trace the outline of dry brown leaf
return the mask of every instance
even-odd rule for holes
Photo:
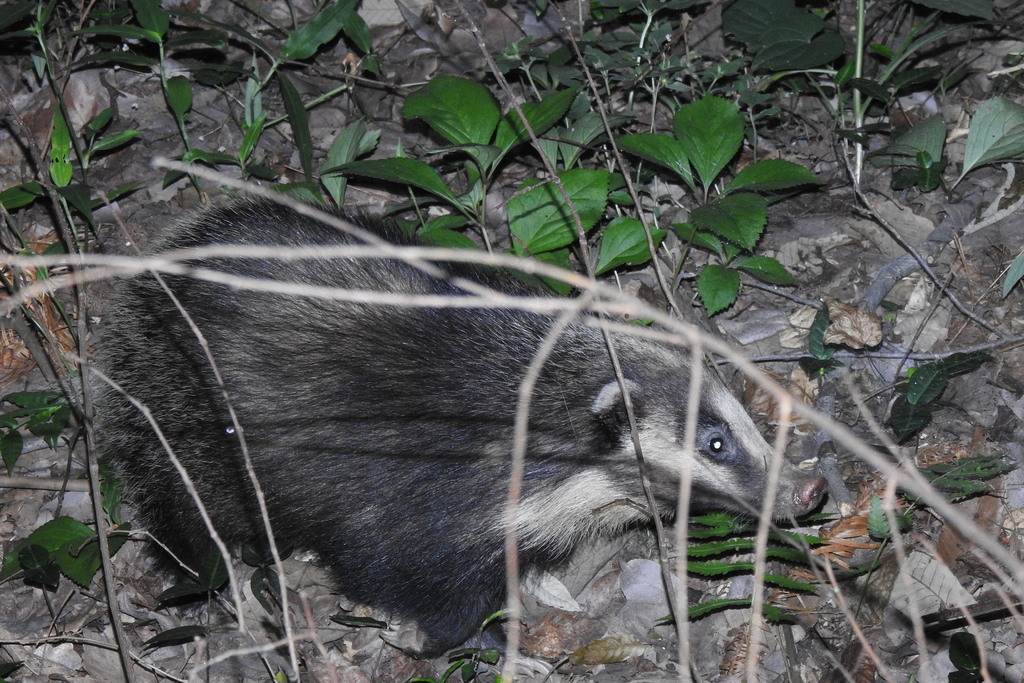
[[[824,334],[823,340],[825,344],[841,345],[855,349],[874,347],[880,344],[882,340],[881,319],[876,316],[857,309],[826,296],[824,298],[830,317],[830,323]]]
[[[633,657],[641,656],[649,646],[628,634],[620,633],[608,636],[592,642],[568,655],[569,661],[575,665],[596,665],[620,662]]]

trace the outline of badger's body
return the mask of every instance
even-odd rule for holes
[[[509,478],[517,393],[538,347],[554,325],[554,318],[511,309],[402,307],[251,291],[181,276],[163,278],[205,339],[225,386],[266,500],[277,544],[315,551],[345,596],[414,621],[426,638],[419,652],[430,656],[465,642],[505,598],[503,507]],[[621,397],[600,332],[578,320],[561,333],[532,393],[525,478],[516,526],[521,568],[545,568],[563,561],[582,537],[643,519],[646,508]],[[125,392],[148,407],[174,452],[188,471],[220,535],[232,546],[266,537],[226,403],[192,327],[159,283],[148,274],[119,282],[106,314],[100,366]],[[211,548],[204,523],[146,417],[119,393],[109,389],[99,402],[101,445],[150,531],[186,559],[199,559]],[[638,418],[640,438],[662,513],[673,514],[683,463],[689,352],[620,334],[614,339]],[[692,507],[741,510],[760,508],[771,449],[736,400],[705,371],[693,472]],[[250,278],[394,293],[465,295],[452,281],[461,277],[513,296],[530,291],[511,275],[440,262],[441,278],[399,260],[321,258],[294,260],[212,258],[192,265]],[[342,231],[270,202],[248,201],[209,211],[168,231],[153,251],[209,245],[329,246],[359,243]],[[818,480],[785,463],[775,509],[777,518],[806,512],[820,496]]]

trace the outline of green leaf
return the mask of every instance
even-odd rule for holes
[[[893,429],[898,441],[902,442],[925,427],[931,420],[931,411],[924,405],[915,405],[908,402],[905,396],[899,395],[893,403],[887,423]]]
[[[867,525],[868,533],[873,537],[881,539],[887,539],[891,537],[892,532],[880,498],[877,493],[873,493],[871,497]]]
[[[876,166],[906,165],[913,163],[913,159],[921,152],[925,152],[933,159],[940,159],[943,153],[946,134],[946,126],[941,116],[937,115],[921,121],[905,133],[894,139],[892,143],[880,153],[870,156],[869,160]]]
[[[312,158],[313,150],[308,114],[297,90],[282,70],[276,71],[276,77],[280,85],[284,104],[297,148],[305,179],[309,182],[314,182]]]
[[[166,98],[176,118],[180,122],[184,122],[185,115],[191,108],[193,100],[193,95],[190,80],[184,76],[175,76],[167,79],[166,84]]]
[[[9,578],[20,570],[19,550],[32,544],[41,546],[51,553],[55,553],[63,547],[72,546],[78,549],[85,542],[95,537],[95,532],[88,526],[69,517],[62,516],[51,520],[33,531],[16,546],[14,550],[5,556],[0,574],[0,582]]]
[[[6,467],[8,475],[12,474],[15,465],[23,450],[23,438],[17,430],[11,430],[4,433],[0,438],[0,455]]]
[[[950,376],[953,376],[973,371],[979,367],[984,363],[994,361],[991,355],[981,352],[956,352],[937,362]]]
[[[513,252],[537,254],[567,246],[575,241],[578,235],[574,219],[558,186],[553,182],[538,183],[524,191],[532,181],[526,181],[508,203],[510,229],[513,235]],[[584,231],[588,231],[604,213],[612,174],[606,171],[586,169],[574,169],[558,174],[564,187],[578,213]]]
[[[673,124],[677,138],[690,161],[696,169],[705,189],[710,187],[720,172],[739,150],[744,134],[744,122],[741,114],[734,104],[717,96],[708,95],[683,107],[673,117]]]
[[[848,84],[865,95],[878,101],[883,103],[888,102],[892,94],[888,88],[874,80],[863,78],[852,78]]]
[[[216,166],[220,164],[233,165],[238,166],[238,159],[232,156],[221,153],[208,152],[204,150],[192,148],[182,156],[182,163],[189,164],[198,161],[211,166]]]
[[[726,194],[740,189],[756,192],[773,193],[805,185],[817,185],[823,182],[815,177],[808,169],[789,161],[778,159],[760,161],[745,168],[736,175],[725,190]]]
[[[963,171],[957,182],[969,171],[979,166],[996,161],[1020,156],[1024,151],[1024,107],[1003,98],[998,97],[985,101],[980,105],[973,118],[967,140],[963,165]]]
[[[421,231],[419,235],[420,240],[424,243],[433,246],[453,248],[476,249],[476,245],[469,237],[462,233],[457,231],[445,228],[432,228]]]
[[[136,40],[160,43],[162,36],[157,32],[136,26],[130,25],[99,25],[71,31],[69,35],[108,35],[128,40]]]
[[[206,589],[212,591],[217,590],[227,583],[228,579],[228,570],[225,564],[224,559],[220,552],[215,549],[208,554],[203,564],[198,573],[198,580],[200,585]]]
[[[180,11],[171,11],[170,13],[174,16],[200,24],[207,24],[215,27],[227,34],[232,34],[237,36],[247,43],[265,54],[270,60],[277,61],[278,59],[277,53],[262,41],[246,31],[237,25],[229,24],[217,21],[199,13]]]
[[[92,145],[91,150],[93,153],[117,148],[134,138],[140,135],[140,131],[136,130],[125,130],[100,139]]]
[[[835,350],[830,348],[825,345],[823,340],[824,334],[828,327],[830,322],[830,318],[828,307],[823,305],[818,310],[809,332],[808,343],[808,351],[814,359],[821,361],[828,361],[834,356]]]
[[[133,68],[143,67],[148,68],[154,68],[159,64],[158,60],[149,57],[118,51],[104,51],[86,55],[72,64],[68,69],[79,70],[85,66],[93,64],[110,63],[118,64]]]
[[[14,186],[0,192],[0,203],[8,212],[29,205],[45,193],[42,187],[37,181],[32,181]]]
[[[459,204],[458,199],[444,183],[435,170],[427,164],[417,160],[401,157],[391,159],[358,161],[342,165],[336,170],[347,175],[354,175],[374,178],[390,182],[417,187],[448,201],[455,205]]]
[[[624,264],[635,265],[645,263],[652,259],[645,231],[641,222],[633,217],[620,216],[609,223],[603,230],[597,265],[595,269],[597,275]],[[652,228],[652,236],[656,249],[665,235],[667,231]]]
[[[62,396],[59,392],[49,391],[24,391],[22,392],[14,392],[3,396],[1,400],[25,409],[45,409],[54,408],[63,403]]]
[[[696,187],[689,161],[684,145],[674,138],[666,135],[642,133],[627,135],[619,139],[617,143],[622,150],[675,172],[682,179],[695,191]]]
[[[906,389],[906,400],[912,404],[927,404],[938,398],[953,375],[961,374],[975,370],[983,363],[992,358],[986,354],[980,353],[954,353],[944,359],[918,367],[909,379]]]
[[[994,17],[994,7],[991,0],[915,0],[916,3],[927,7],[945,12],[955,13],[964,16],[977,17],[991,21]]]
[[[169,26],[169,18],[167,13],[160,5],[160,0],[131,0],[131,4],[135,10],[136,15],[142,27],[155,33],[161,40],[166,33]]]
[[[32,14],[38,2],[11,2],[4,5],[0,6],[0,31],[4,30]]]
[[[558,122],[563,116],[580,90],[578,86],[548,95],[541,103],[525,103],[520,106],[535,135],[540,136]],[[499,124],[493,143],[506,153],[513,147],[530,139],[517,111],[513,108],[508,111]]]
[[[500,117],[500,111],[497,101],[487,88],[480,84],[463,78],[451,76],[441,76],[432,80],[425,86],[408,97],[403,106],[403,115],[406,119],[421,118],[444,138],[455,144],[490,144]]]
[[[170,37],[165,40],[165,46],[167,50],[171,50],[193,45],[199,45],[216,49],[222,48],[228,44],[228,38],[223,32],[215,30],[197,30],[199,29],[185,32],[181,34]]]
[[[755,246],[764,228],[767,218],[767,201],[759,195],[748,193],[739,193],[720,198],[709,204],[694,209],[691,216],[693,224],[701,231],[710,231],[748,250]]]
[[[193,642],[197,638],[201,638],[207,636],[209,632],[205,626],[193,625],[176,627],[164,631],[143,643],[143,649],[157,648],[169,646],[180,645]]]
[[[333,4],[328,5],[308,22],[289,36],[281,51],[281,58],[289,60],[301,60],[309,58],[317,52],[322,45],[334,39],[342,30],[350,15],[355,12],[356,0],[341,0]]]
[[[337,135],[326,155],[320,174],[320,180],[338,207],[343,205],[347,182],[345,178],[332,170],[334,168],[353,161],[359,157],[370,152],[377,146],[380,135],[379,131],[367,132],[365,121],[360,119],[349,125]]]
[[[697,279],[697,290],[709,317],[714,315],[732,305],[737,298],[740,281],[739,272],[719,265],[713,264],[705,267],[700,273]]]
[[[570,253],[568,248],[539,253],[533,256],[536,260],[568,271],[571,270],[569,257]],[[572,287],[566,283],[557,279],[543,277],[539,280],[560,295],[567,296],[571,293]],[[529,280],[530,276],[525,276]]]
[[[950,637],[949,654],[950,660],[957,669],[964,671],[980,671],[982,660],[977,640],[974,635],[969,632],[959,632]]]
[[[752,255],[738,258],[732,262],[732,266],[743,271],[764,282],[771,284],[788,286],[798,284],[792,276],[780,262],[773,258],[759,255]]]

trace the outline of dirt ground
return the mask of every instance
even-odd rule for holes
[[[737,304],[709,320],[700,309],[692,276],[710,257],[694,251],[680,274],[677,301],[694,323],[728,341],[793,393],[855,434],[826,436],[798,417],[789,452],[805,469],[826,463],[835,473],[825,507],[798,531],[825,539],[806,563],[769,563],[769,571],[814,584],[813,592],[758,586],[768,603],[792,610],[787,621],[752,620],[749,607],[713,611],[687,623],[689,665],[682,666],[652,530],[644,528],[588,545],[560,575],[535,577],[524,586],[523,643],[517,681],[746,681],[828,683],[987,681],[1013,683],[1024,679],[1024,468],[1024,366],[1021,286],[1002,296],[1003,275],[1024,244],[1020,163],[990,164],[972,172],[952,191],[891,188],[892,168],[853,165],[853,149],[817,98],[796,92],[775,96],[782,111],[758,132],[758,153],[806,166],[823,184],[772,205],[758,253],[775,257],[796,276],[797,286],[780,288],[745,279]],[[387,620],[387,616],[339,598],[313,558],[300,554],[286,561],[296,659],[287,652],[280,611],[266,610],[247,586],[253,568],[239,564],[245,613],[236,620],[232,600],[223,593],[200,605],[161,607],[155,597],[181,578],[159,566],[142,534],[114,554],[112,578],[136,680],[266,681],[298,662],[302,681],[401,682],[420,677],[441,681],[450,660],[416,661],[381,638],[381,629],[332,622],[341,611]],[[183,154],[182,140],[155,72],[101,65],[62,71],[64,94],[75,128],[107,108],[114,110],[110,131],[139,130],[131,144],[94,158],[87,183],[106,192],[132,184],[134,191],[95,211],[97,227],[87,240],[89,252],[121,255],[147,243],[157,229],[202,203],[188,178],[168,183],[154,160]],[[352,52],[339,40],[294,76],[305,101],[347,83],[348,90],[308,110],[308,130],[318,160],[341,129],[361,118],[381,139],[373,158],[393,157],[399,148],[415,158],[438,141],[400,115],[404,97],[435,76],[454,73],[485,83],[505,102],[470,31],[390,15],[391,25],[371,25],[380,74],[348,78],[339,66]],[[63,578],[54,591],[14,576],[0,585],[0,663],[22,662],[9,681],[124,679],[102,574],[86,587]],[[81,299],[65,288],[59,298],[87,336],[76,348],[61,317],[41,297],[30,305],[43,330],[14,322],[22,308],[9,306],[0,320],[0,394],[78,387],[75,360],[102,343],[105,280],[87,286]],[[82,424],[66,428],[56,451],[29,433],[10,478],[0,478],[0,548],[6,556],[34,529],[62,515],[93,524]],[[1021,102],[1019,71],[993,76],[1024,43],[999,36],[939,52],[933,60],[962,59],[970,74],[946,92],[931,86],[903,95],[896,110],[913,122],[937,113],[948,123],[947,155],[962,161],[966,127],[979,102],[996,95]],[[0,191],[37,179],[45,183],[54,94],[31,74],[29,53],[13,46],[1,49]],[[907,369],[954,353],[985,352],[991,359],[949,381],[926,428],[898,446],[885,423]],[[811,378],[799,368],[815,311],[826,300],[834,317],[866,315],[884,339],[868,348],[839,350],[842,370]],[[938,498],[914,504],[897,487],[906,471],[981,455],[1003,464],[986,492],[959,497],[940,487]],[[240,149],[239,102],[226,87],[197,90],[188,121],[190,138],[211,152]],[[53,211],[38,203],[3,213],[28,244],[18,244],[8,226],[3,233],[0,272],[23,247],[39,253],[59,239]],[[483,38],[494,48],[505,46],[522,26],[549,41],[551,31],[522,6],[480,7]],[[279,182],[303,179],[292,128],[285,122],[266,129],[258,148]],[[751,572],[708,577],[689,572],[685,591],[689,604],[750,595],[755,587]],[[722,367],[768,434],[779,424],[778,403],[729,365]],[[909,525],[889,539],[867,532],[872,493],[892,509],[910,509]],[[373,212],[404,198],[390,187],[350,179],[346,202]],[[536,162],[517,161],[491,190],[496,222],[521,181],[542,171]],[[650,265],[619,272],[620,286],[646,300],[663,305]],[[146,648],[142,643],[167,629],[203,623],[210,635],[196,642]],[[726,58],[713,10],[699,24],[707,61]],[[259,27],[239,4],[207,10],[221,22]],[[957,633],[972,633],[982,645],[980,666],[965,662]],[[686,246],[670,236],[658,257],[665,268],[674,268]],[[268,89],[266,108],[282,112],[281,96]],[[481,664],[474,675],[488,681],[498,672]],[[890,139],[880,134],[868,138],[876,150]],[[729,554],[727,562],[753,561],[753,555]],[[70,27],[77,9],[60,4]],[[224,165],[217,170],[238,179],[239,169]],[[667,554],[678,556],[670,527]],[[38,352],[52,360],[37,368]],[[608,102],[625,112],[628,101]]]

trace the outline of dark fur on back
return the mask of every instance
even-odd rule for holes
[[[205,337],[239,419],[278,543],[315,551],[345,596],[415,621],[426,637],[421,654],[438,654],[469,639],[487,615],[501,607],[505,591],[502,518],[518,389],[532,358],[553,324],[552,318],[511,309],[395,307],[243,290],[181,276],[163,278]],[[532,396],[528,454],[518,533],[523,568],[547,567],[564,560],[579,538],[643,518],[626,500],[644,501],[614,379],[601,336],[580,322],[570,326],[559,339]],[[179,459],[190,473],[220,535],[232,546],[264,538],[263,527],[222,394],[190,326],[153,276],[138,276],[118,284],[106,316],[101,366],[126,392],[148,406]],[[107,390],[99,405],[102,446],[149,529],[182,556],[195,562],[211,548],[206,529],[177,472],[142,414],[117,392]],[[297,261],[216,258],[194,264],[241,276],[373,291],[463,296],[451,277],[466,278],[508,294],[521,295],[531,291],[509,274],[438,262],[446,275],[438,278],[397,259],[308,259]],[[670,514],[676,498],[688,377],[686,354],[632,338],[616,339],[636,405],[656,492]],[[763,495],[766,444],[724,388],[714,382],[702,401],[694,495],[697,507],[740,508],[730,495],[756,505]],[[267,201],[245,201],[214,209],[169,230],[152,251],[215,244],[297,246],[359,243],[338,229]],[[776,510],[779,515],[803,512],[817,500],[819,488],[789,465]],[[375,232],[401,244],[403,238],[380,226]]]

